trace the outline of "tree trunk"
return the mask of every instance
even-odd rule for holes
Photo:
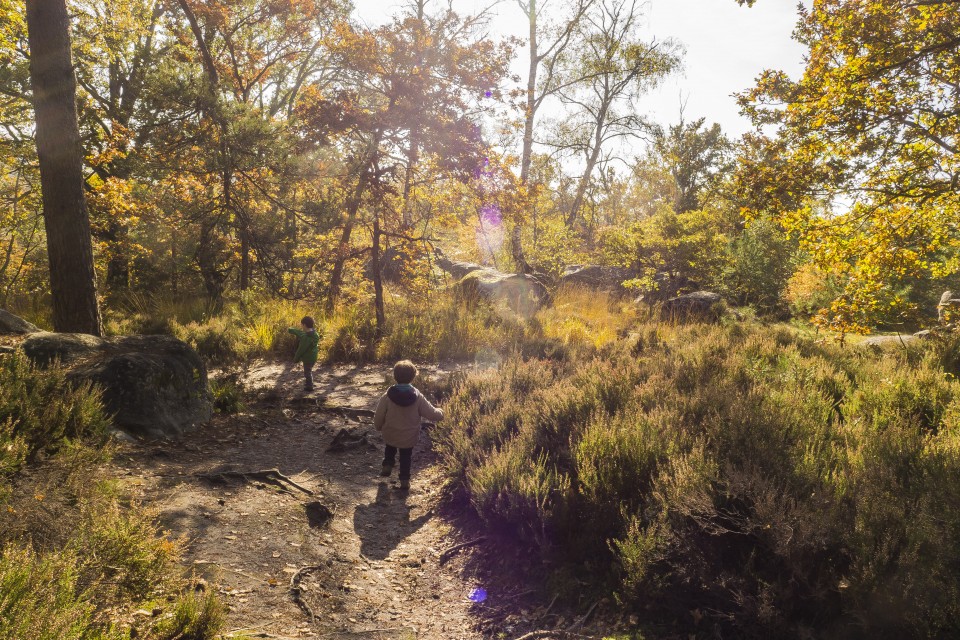
[[[251,264],[250,257],[250,250],[249,235],[245,226],[242,226],[240,231],[241,239],[241,262],[239,286],[241,291],[246,291],[250,285]]]
[[[529,173],[532,160],[533,132],[536,113],[536,86],[539,64],[538,40],[537,39],[536,0],[529,0],[528,10],[529,32],[529,63],[526,96],[526,104],[521,162],[520,182],[525,187],[529,187]],[[511,238],[511,249],[518,272],[523,273],[531,273],[532,269],[526,259],[522,244],[523,221],[519,215],[513,227]]]
[[[356,221],[366,184],[366,167],[364,167],[358,179],[358,183],[347,205],[347,217],[345,221],[338,247],[329,289],[328,308],[332,309],[340,295],[342,286],[343,273],[350,246],[350,241],[353,227]]]
[[[341,292],[344,268],[349,252],[352,230],[358,216],[364,192],[368,185],[369,173],[374,165],[379,148],[382,132],[377,129],[369,145],[358,171],[358,181],[354,191],[347,203],[347,216],[338,246],[329,289],[327,308],[332,310]],[[394,106],[392,100],[390,106]]]
[[[410,198],[410,193],[419,161],[420,132],[420,128],[414,128],[410,134],[410,140],[407,155],[407,166],[405,174],[402,198],[403,205],[402,220],[402,226],[404,230],[410,229],[413,225],[413,219]]]
[[[380,245],[381,233],[379,213],[374,211],[372,246],[372,278],[374,286],[375,296],[375,308],[376,320],[375,337],[378,341],[384,335],[385,323],[384,295],[381,268],[381,258]]]
[[[36,136],[42,189],[43,211],[49,258],[54,327],[59,332],[77,332],[101,336],[102,328],[98,304],[90,225],[83,187],[82,154],[76,108],[76,82],[72,66],[68,16],[64,0],[28,0],[26,4],[31,78],[36,119]]]
[[[590,180],[592,174],[600,155],[602,144],[607,112],[610,104],[606,101],[602,106],[598,114],[596,124],[594,145],[589,156],[582,176],[579,182],[571,208],[566,221],[566,227],[571,228],[576,221],[576,217],[582,205]]]

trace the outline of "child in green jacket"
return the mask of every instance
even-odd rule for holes
[[[298,337],[298,346],[294,358],[294,362],[302,362],[305,378],[305,390],[309,392],[313,391],[312,370],[318,358],[318,350],[319,336],[315,329],[315,323],[313,317],[307,316],[301,320],[301,329],[289,328],[288,332]]]

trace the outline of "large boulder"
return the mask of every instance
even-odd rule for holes
[[[470,299],[482,298],[494,302],[503,302],[515,312],[524,316],[530,316],[548,301],[549,295],[545,286],[532,276],[524,274],[510,274],[487,268],[470,271],[456,283],[455,290],[461,295]]]
[[[506,273],[490,267],[467,262],[453,261],[438,253],[437,265],[457,280],[454,286],[454,291],[468,299],[484,299],[494,302],[505,302],[514,312],[528,317],[549,301],[549,293],[541,281],[532,275]]]
[[[698,291],[671,298],[664,302],[661,308],[662,315],[667,318],[681,320],[717,320],[724,314],[726,306],[722,297],[715,292],[703,291]]]
[[[8,334],[21,335],[35,333],[42,331],[31,323],[0,308],[0,335],[10,335]]]
[[[83,359],[99,356],[106,349],[107,343],[104,339],[87,334],[41,332],[32,334],[22,342],[22,349],[31,361],[40,366],[45,367],[58,360],[62,365],[69,365]]]
[[[566,267],[559,281],[562,286],[567,285],[580,286],[593,289],[612,291],[620,293],[624,292],[623,282],[634,277],[633,271],[625,268],[595,265],[571,265]]]
[[[32,335],[25,340],[22,347],[26,355],[42,367],[57,359],[69,369],[68,377],[73,381],[89,381],[102,387],[105,407],[113,414],[116,426],[137,435],[152,437],[172,438],[209,421],[213,412],[212,397],[209,390],[206,368],[201,358],[189,345],[171,336],[134,336],[103,339],[81,334],[59,334],[41,333]]]
[[[911,335],[884,335],[880,336],[872,336],[864,340],[859,344],[863,347],[875,347],[882,348],[888,346],[905,346],[916,341],[918,339]]]
[[[474,263],[451,260],[440,254],[437,255],[437,265],[444,271],[450,274],[454,279],[459,280],[463,278],[470,273],[477,271],[496,271],[488,267]]]

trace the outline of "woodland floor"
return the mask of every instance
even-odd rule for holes
[[[240,415],[216,417],[211,424],[177,442],[130,444],[115,459],[115,472],[132,494],[159,511],[163,526],[186,540],[185,569],[203,578],[229,604],[228,629],[239,636],[291,638],[301,637],[442,640],[518,637],[534,629],[569,629],[578,637],[601,637],[606,630],[589,626],[606,607],[596,610],[586,598],[566,612],[529,580],[532,561],[514,551],[483,542],[443,555],[458,543],[477,539],[467,518],[440,507],[441,479],[426,429],[415,451],[411,491],[397,490],[396,469],[391,479],[380,478],[381,443],[368,413],[388,384],[384,366],[320,368],[315,374],[316,391],[306,396],[301,390],[303,373],[286,364],[257,362],[246,371],[244,383],[252,398]],[[341,429],[348,445],[344,451],[327,451]],[[472,602],[467,596],[479,586],[489,594],[483,603]],[[433,377],[448,375],[452,369],[426,368],[421,373]],[[301,488],[277,476],[251,474],[274,468]],[[333,411],[332,405],[361,411]],[[303,606],[294,601],[298,585]]]

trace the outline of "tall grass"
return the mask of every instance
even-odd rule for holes
[[[211,364],[216,366],[240,364],[256,357],[287,357],[295,351],[296,340],[286,332],[289,327],[297,327],[305,314],[314,317],[320,337],[320,360],[327,362],[375,362],[409,358],[425,361],[472,359],[482,353],[543,352],[560,349],[567,344],[577,347],[591,348],[611,341],[617,328],[601,322],[600,317],[615,318],[604,306],[603,314],[572,299],[569,305],[587,313],[583,320],[560,320],[559,312],[544,312],[544,324],[524,322],[506,309],[463,299],[445,290],[425,299],[390,299],[387,308],[387,319],[382,338],[377,340],[373,308],[367,304],[344,304],[328,311],[305,303],[270,299],[249,295],[226,303],[218,310],[196,301],[176,303],[162,299],[138,298],[126,310],[111,314],[110,331],[114,333],[169,333],[189,343]]]
[[[471,374],[457,386],[447,407],[450,419],[433,433],[451,483],[490,527],[568,567],[601,566],[593,578],[629,606],[657,606],[693,623],[689,611],[698,610],[703,628],[715,626],[739,637],[801,637],[813,627],[830,637],[860,637],[878,632],[889,637],[954,636],[960,629],[960,384],[942,366],[958,361],[940,346],[880,358],[817,344],[786,329],[745,326],[639,324],[629,337],[604,346],[600,357],[585,350],[558,361],[512,359],[496,370]]]

